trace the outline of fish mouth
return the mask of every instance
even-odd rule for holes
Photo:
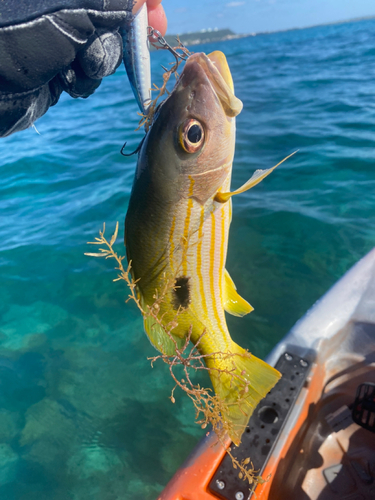
[[[225,56],[221,51],[215,51],[207,55],[208,59],[213,63],[223,79],[230,89],[234,95],[234,88],[232,76]]]
[[[225,56],[221,51],[214,51],[208,55],[201,53],[194,54],[188,58],[185,68],[187,69],[191,65],[198,64],[204,72],[212,87],[219,99],[227,116],[231,117],[235,117],[241,112],[243,105],[241,101],[234,95],[234,88],[232,76]]]

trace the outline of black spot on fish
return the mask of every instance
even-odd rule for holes
[[[186,308],[189,306],[190,300],[190,287],[189,282],[190,278],[185,276],[177,278],[175,282],[175,286],[173,290],[173,307],[177,310],[179,307]]]

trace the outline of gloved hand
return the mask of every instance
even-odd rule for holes
[[[119,28],[131,22],[133,18],[132,12],[133,0],[1,0],[0,5],[0,137],[4,137],[12,133],[29,127],[52,106],[57,103],[62,91],[66,91],[73,97],[89,97],[100,84],[102,78],[115,72],[122,59],[122,43]]]

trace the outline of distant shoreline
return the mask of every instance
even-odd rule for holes
[[[170,45],[175,46],[176,44],[176,37],[178,37],[183,44],[187,46],[191,46],[201,44],[218,42],[223,41],[271,34],[278,33],[282,33],[292,31],[308,29],[324,26],[337,25],[375,19],[375,15],[364,17],[319,24],[303,27],[298,27],[288,28],[283,30],[267,31],[239,34],[234,32],[230,29],[226,29],[204,30],[196,32],[190,32],[177,35],[166,35],[165,38]]]
[[[215,30],[205,30],[197,32],[192,32],[176,35],[165,35],[165,41],[172,46],[176,46],[177,44],[176,38],[178,37],[181,42],[186,46],[191,46],[201,44],[210,43],[241,38],[251,36],[251,34],[237,34],[232,31],[233,30],[227,29]]]
[[[370,15],[372,16],[367,16],[363,17],[337,21],[306,26],[304,27],[298,27],[288,28],[283,30],[279,30],[262,32],[257,32],[256,35],[260,35],[286,32],[300,30],[316,28],[317,27],[330,26],[350,23],[359,22],[367,20],[373,20],[375,19],[375,15]],[[252,35],[248,35],[246,36],[250,36]]]

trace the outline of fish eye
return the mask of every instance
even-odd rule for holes
[[[180,130],[180,142],[184,150],[189,153],[194,153],[201,149],[203,145],[205,136],[204,131],[202,124],[198,121],[194,119],[190,119],[185,121]]]

